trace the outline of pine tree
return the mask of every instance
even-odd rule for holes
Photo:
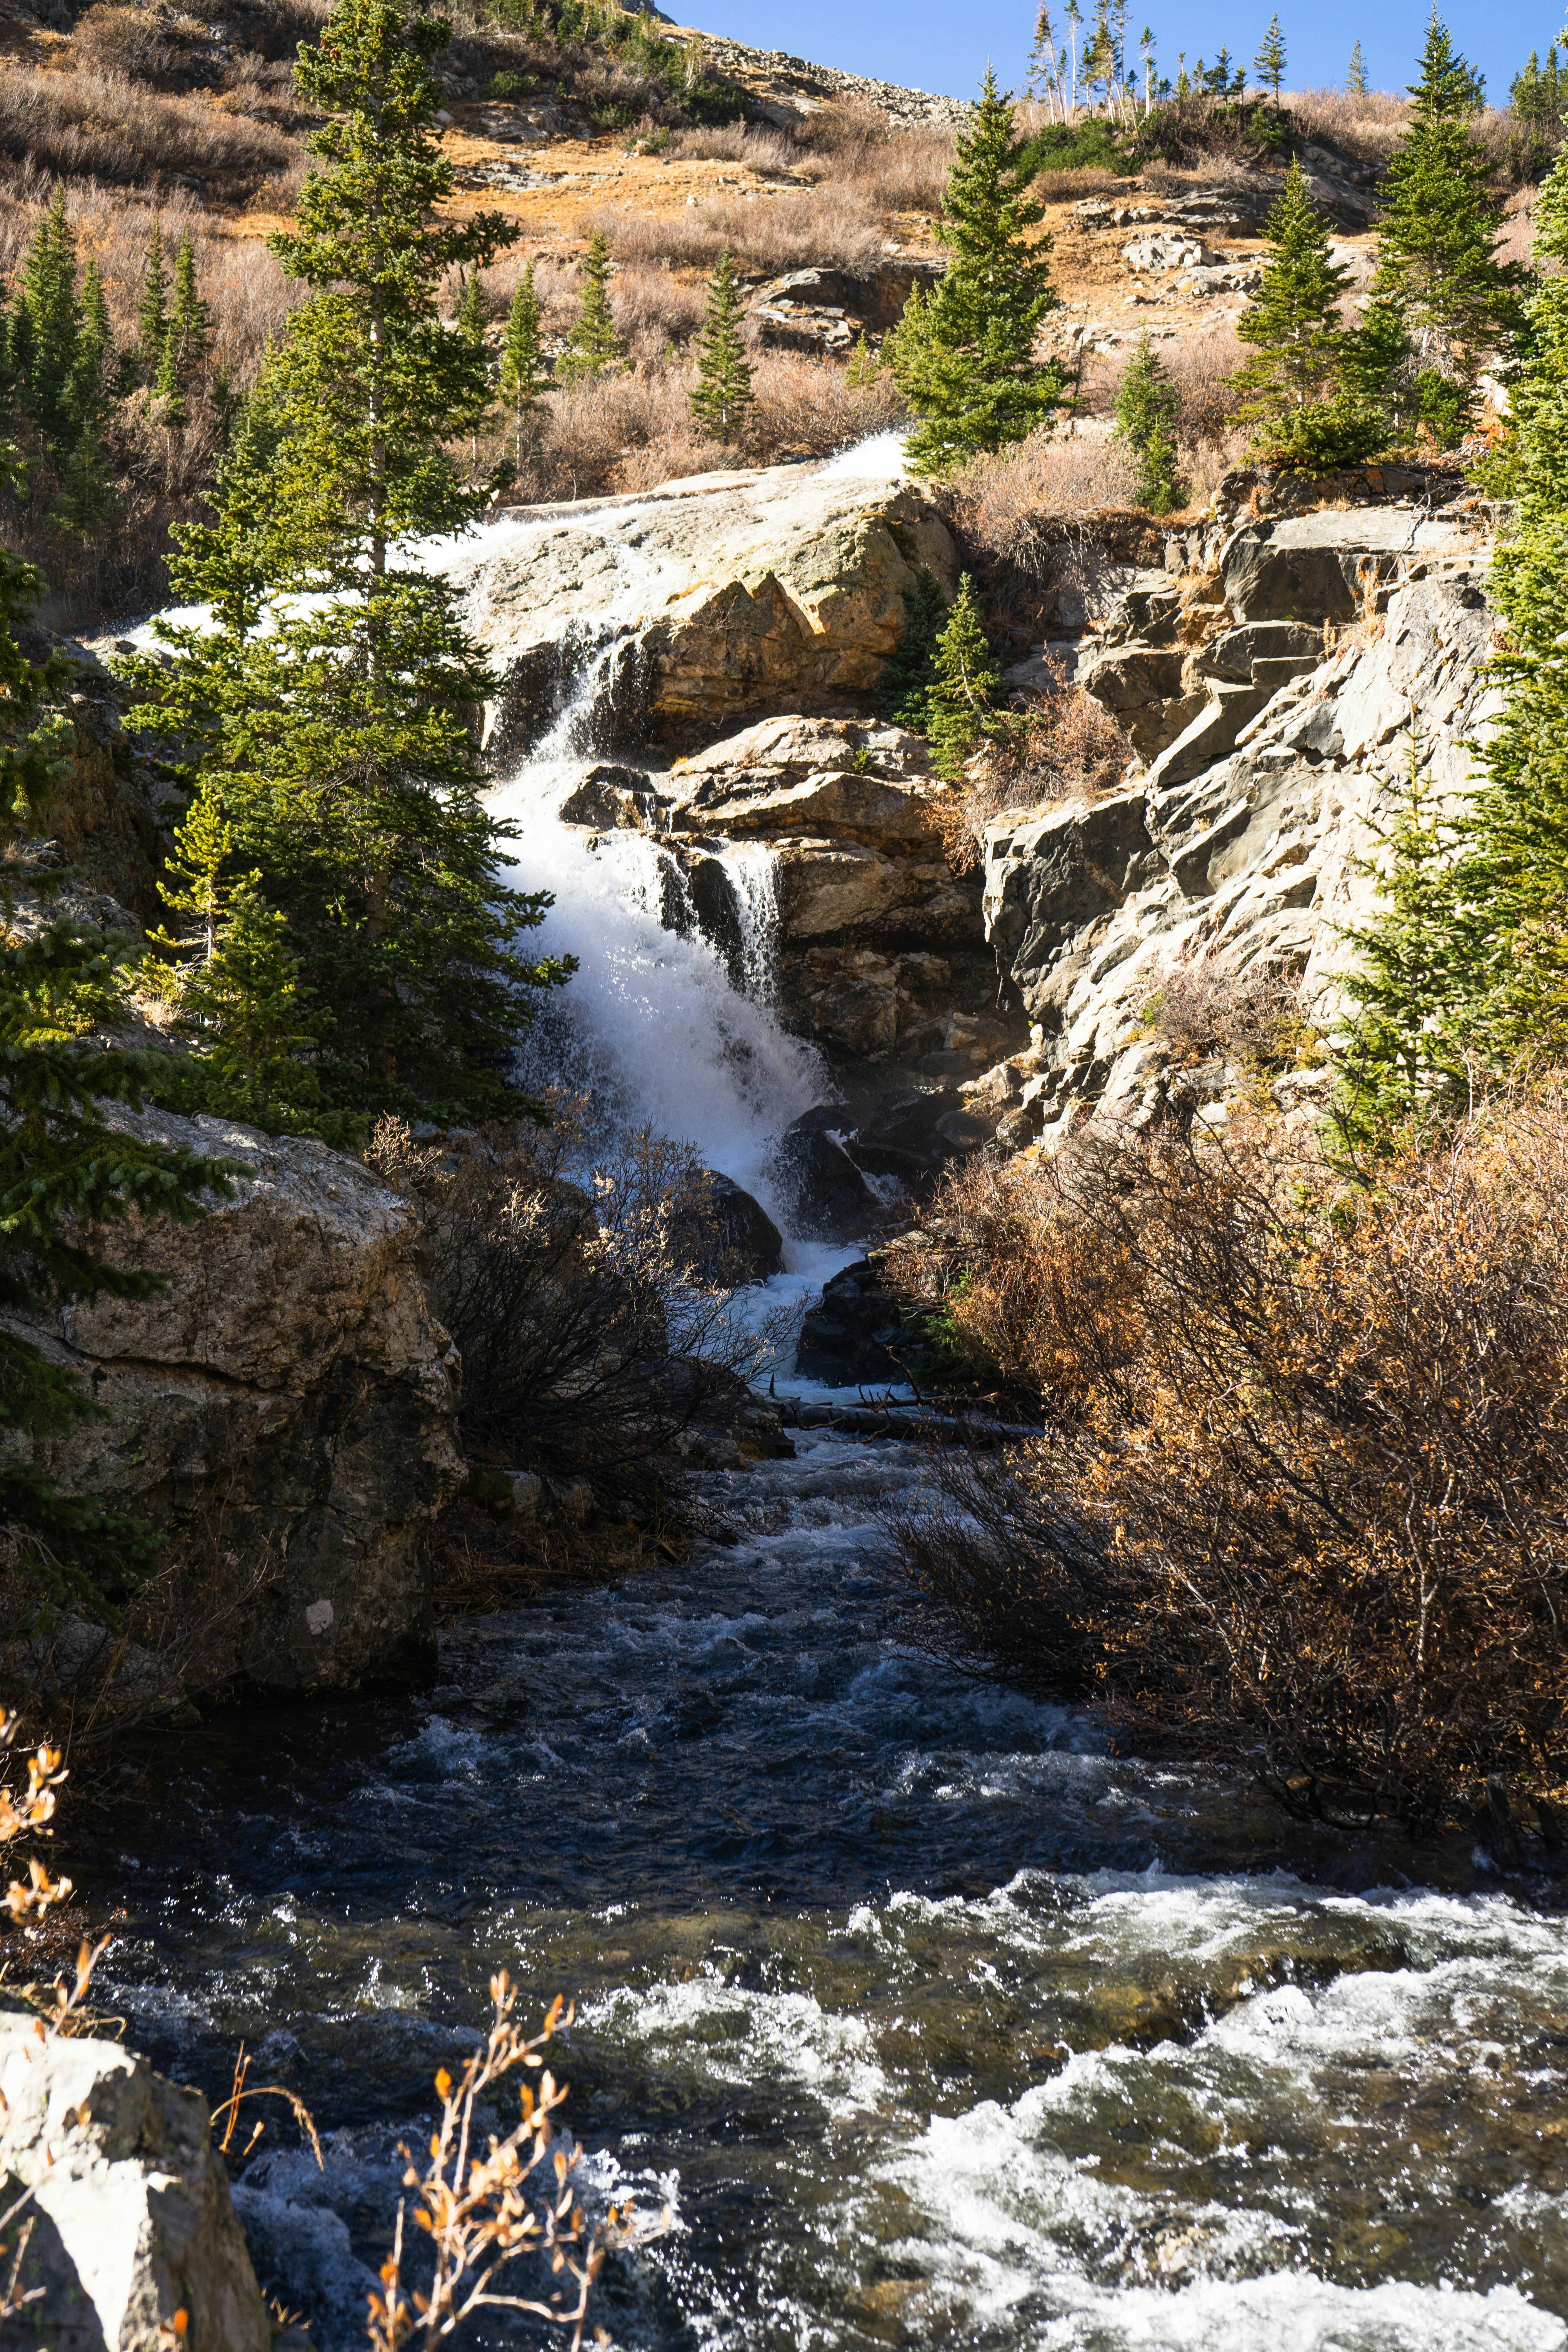
[[[907,459],[914,473],[930,474],[1022,438],[1048,417],[1062,398],[1065,380],[1056,364],[1037,364],[1033,349],[1040,324],[1058,301],[1049,275],[1049,239],[1029,242],[1026,233],[1043,218],[1043,206],[1028,194],[1035,171],[1025,142],[1015,136],[1014,110],[988,70],[979,100],[959,134],[937,233],[952,257],[927,301],[915,289],[887,350],[894,377],[918,418],[907,444]]]
[[[1496,258],[1507,200],[1490,192],[1491,160],[1468,127],[1475,110],[1475,76],[1452,47],[1447,29],[1433,12],[1407,128],[1395,151],[1380,190],[1382,208],[1373,293],[1399,304],[1412,342],[1423,415],[1447,442],[1458,438],[1477,379],[1489,354],[1511,344],[1522,323],[1521,295],[1525,278],[1518,266]]]
[[[1384,835],[1382,866],[1366,861],[1362,870],[1378,877],[1375,919],[1341,934],[1358,959],[1344,977],[1344,992],[1355,1008],[1334,1048],[1341,1076],[1331,1117],[1347,1143],[1381,1153],[1395,1137],[1412,1135],[1463,1111],[1470,1087],[1468,1045],[1474,961],[1467,952],[1467,927],[1455,878],[1459,830],[1433,808],[1431,778],[1420,766],[1419,743],[1412,730],[1403,804]]]
[[[878,692],[881,709],[897,725],[925,734],[929,725],[928,696],[932,683],[937,646],[949,614],[949,602],[938,577],[923,567],[916,575],[914,589],[903,593],[904,624],[899,646],[884,667]]]
[[[163,258],[160,219],[155,216],[144,261],[137,310],[137,361],[141,382],[151,385],[162,362],[168,329],[168,278]]]
[[[517,467],[523,465],[525,435],[532,433],[552,380],[541,349],[541,313],[534,285],[533,264],[531,259],[514,291],[500,350],[500,390],[511,413]]]
[[[107,412],[116,373],[110,317],[97,260],[89,258],[83,272],[80,292],[79,333],[68,397],[71,413],[80,431],[99,425]]]
[[[571,385],[618,370],[626,359],[626,347],[616,330],[608,297],[610,265],[607,247],[602,233],[595,231],[591,236],[588,253],[582,266],[582,294],[579,310],[556,368],[557,380]]]
[[[972,576],[964,573],[946,622],[936,640],[931,684],[925,697],[927,730],[932,748],[932,765],[951,783],[961,781],[963,764],[994,724],[1000,673],[993,658]]]
[[[1345,85],[1347,94],[1356,97],[1365,97],[1370,93],[1363,62],[1362,44],[1358,37],[1353,45],[1349,62]]]
[[[1346,341],[1338,310],[1351,274],[1331,259],[1327,222],[1311,203],[1300,161],[1295,161],[1266,225],[1269,249],[1258,291],[1237,322],[1237,333],[1258,352],[1230,380],[1240,398],[1234,421],[1254,426],[1254,446],[1275,462],[1322,469],[1369,453],[1384,437],[1382,417],[1340,390]]]
[[[49,442],[68,447],[76,434],[72,394],[82,320],[78,288],[75,238],[67,220],[63,188],[58,187],[24,263],[18,308],[26,312],[26,362],[17,390],[22,409]]]
[[[1129,445],[1139,462],[1138,499],[1152,514],[1167,513],[1182,502],[1184,488],[1178,477],[1175,426],[1180,398],[1145,329],[1117,392],[1115,436]]]
[[[189,421],[189,410],[184,397],[178,362],[176,340],[172,329],[165,335],[163,349],[152,387],[153,404],[159,421],[170,436],[184,430]]]
[[[742,301],[727,246],[708,288],[703,325],[697,341],[697,383],[689,397],[690,415],[700,429],[726,443],[742,439],[748,426],[752,400],[752,370],[746,359],[742,334]]]
[[[320,1084],[308,1060],[317,1041],[301,1000],[299,961],[289,945],[287,918],[265,904],[259,870],[235,872],[234,833],[210,784],[198,793],[181,825],[159,891],[172,911],[195,919],[194,935],[186,940],[163,929],[151,933],[154,950],[143,966],[143,979],[169,1003],[203,1079],[202,1107],[272,1129],[321,1130]]]
[[[442,324],[438,295],[454,269],[482,267],[515,233],[494,215],[455,221],[441,211],[454,186],[435,128],[443,91],[427,61],[447,45],[447,26],[405,0],[342,0],[296,71],[301,91],[331,118],[311,144],[326,165],[305,183],[295,229],[272,240],[286,268],[315,289],[265,365],[219,477],[214,524],[182,532],[174,593],[213,601],[222,630],[165,630],[178,661],[142,666],[142,724],[163,733],[170,773],[217,792],[241,869],[259,873],[265,904],[281,916],[320,1039],[312,1062],[327,1111],[396,1109],[468,1116],[519,1105],[503,1074],[529,1015],[528,991],[566,975],[518,951],[548,900],[508,888],[502,877],[510,830],[488,814],[468,713],[495,691],[446,580],[395,562],[404,538],[461,530],[485,509],[489,486],[460,483],[445,447],[483,414],[491,394],[482,350]]]
[[[1287,63],[1286,44],[1277,12],[1271,16],[1254,61],[1254,69],[1260,82],[1270,90],[1277,108]]]
[[[121,511],[120,493],[111,477],[102,442],[94,425],[85,423],[60,469],[60,488],[52,514],[64,530],[88,549],[116,524]]]
[[[159,1057],[99,1050],[80,1041],[84,1014],[123,1001],[123,981],[100,940],[86,940],[59,923],[23,941],[8,925],[0,940],[0,1427],[14,1440],[0,1465],[0,1522],[19,1548],[20,1566],[43,1592],[103,1618],[153,1559],[157,1540],[145,1525],[87,1498],[62,1495],[37,1464],[37,1449],[97,1410],[79,1381],[9,1327],[9,1317],[41,1314],[63,1301],[101,1295],[145,1298],[161,1286],[161,1276],[110,1268],[93,1251],[91,1231],[132,1212],[184,1222],[200,1213],[204,1193],[228,1189],[222,1167],[110,1127],[100,1108],[106,1100],[136,1105]],[[69,667],[58,654],[38,664],[22,654],[15,631],[29,615],[42,587],[37,574],[0,550],[0,833],[7,845],[41,823],[53,792],[70,773],[73,728],[55,705],[70,683]],[[0,452],[0,468],[15,471],[11,452]]]
[[[197,296],[193,241],[187,235],[177,251],[173,281],[173,295],[163,344],[179,387],[189,388],[205,368],[211,340],[211,327],[207,310]]]

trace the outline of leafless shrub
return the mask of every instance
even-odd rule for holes
[[[1236,404],[1236,395],[1229,381],[1247,353],[1229,320],[1210,324],[1161,344],[1160,360],[1172,378],[1180,402],[1176,423],[1178,440],[1184,450],[1223,445],[1233,431],[1227,420]]]
[[[835,362],[786,352],[763,353],[755,363],[753,377],[753,447],[769,461],[791,456],[822,457],[905,421],[908,411],[889,375],[884,373],[859,385],[850,384],[846,369]]]
[[[564,1171],[582,1165],[581,1106],[561,1103],[552,1128],[489,1129],[442,1149],[416,1145],[400,1121],[383,1122],[366,1155],[385,1178],[416,1202],[430,1238],[437,1297],[465,1365],[462,1431],[469,1452],[629,1496],[645,1489],[653,1466],[765,1356],[773,1339],[747,1330],[732,1298],[741,1270],[723,1249],[708,1177],[691,1148],[645,1132],[608,1139],[579,1183]]]
[[[1560,1782],[1568,1661],[1561,1633],[1568,1600],[1568,1097],[1560,1087],[1481,1108],[1447,1148],[1412,1153],[1360,1184],[1313,1157],[1285,1160],[1268,1119],[1231,1123],[1224,1146],[1176,1133],[1091,1132],[1056,1159],[968,1169],[950,1179],[910,1277],[919,1305],[938,1307],[952,1346],[1036,1402],[1055,1435],[992,1469],[972,1461],[926,1538],[900,1530],[907,1569],[932,1607],[967,1593],[964,1641],[1031,1687],[1077,1689],[1119,1717],[1252,1759],[1269,1788],[1297,1811],[1352,1822],[1388,1811],[1418,1829],[1437,1820],[1458,1789],[1501,1775],[1544,1801]]]
[[[215,192],[241,200],[291,162],[293,151],[281,133],[227,113],[205,98],[175,99],[153,96],[124,72],[85,68],[68,75],[35,69],[7,58],[0,68],[0,152],[47,173],[69,178],[92,176],[120,184],[145,184],[173,173],[199,178]]]
[[[1299,978],[1278,966],[1260,961],[1242,970],[1234,956],[1205,952],[1177,964],[1166,972],[1144,1013],[1145,1021],[1163,1034],[1180,1060],[1195,1062],[1218,1054],[1258,1066],[1296,1061],[1310,1040]]]
[[[954,478],[953,491],[966,541],[986,555],[1016,561],[1027,543],[1036,538],[1040,519],[1132,504],[1136,485],[1136,466],[1123,445],[1106,437],[1064,433],[1047,427],[996,454],[973,460]]]
[[[995,740],[987,742],[968,764],[962,787],[937,805],[937,816],[950,866],[957,872],[972,870],[984,862],[985,831],[1010,811],[1022,811],[1060,798],[1091,797],[1121,782],[1132,754],[1129,740],[1098,701],[1070,683],[1058,656],[1047,656],[1044,666],[1050,685],[1014,718]]]
[[[671,141],[667,152],[673,160],[736,162],[761,174],[787,174],[798,159],[797,148],[784,132],[753,123],[731,123],[680,131]]]
[[[879,214],[865,194],[854,184],[826,183],[815,188],[766,196],[720,195],[682,210],[674,219],[636,218],[615,211],[597,214],[589,225],[604,232],[614,257],[710,269],[727,247],[740,268],[773,275],[815,264],[855,269],[881,257],[883,232]]]

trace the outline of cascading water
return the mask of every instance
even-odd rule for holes
[[[792,1119],[833,1091],[816,1052],[784,1030],[767,1002],[776,900],[770,849],[754,843],[709,845],[727,877],[743,969],[732,976],[722,953],[703,935],[681,871],[648,835],[625,829],[592,835],[556,814],[563,795],[591,753],[618,646],[611,636],[587,664],[551,730],[490,798],[493,810],[517,827],[515,881],[520,888],[550,890],[555,902],[533,942],[545,955],[575,955],[580,969],[567,989],[541,1007],[523,1073],[531,1083],[588,1092],[600,1110],[697,1145],[707,1164],[758,1195],[787,1234],[789,1204],[777,1196],[769,1165],[777,1139]],[[670,898],[686,894],[686,920],[679,930],[667,923]]]

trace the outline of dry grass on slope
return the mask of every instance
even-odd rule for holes
[[[37,173],[163,192],[178,177],[198,180],[205,193],[240,204],[285,173],[297,157],[294,144],[275,128],[226,112],[210,96],[157,97],[125,72],[85,67],[67,75],[6,60],[0,64],[0,152]]]

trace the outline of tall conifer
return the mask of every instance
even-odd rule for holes
[[[82,320],[78,285],[75,237],[67,220],[63,188],[58,186],[35,236],[23,268],[19,303],[27,314],[30,353],[24,381],[18,386],[23,409],[49,441],[67,446],[76,437],[72,394]]]
[[[137,364],[142,382],[150,384],[155,377],[163,358],[168,326],[168,278],[163,257],[161,220],[155,216],[144,260],[137,309]]]
[[[215,524],[184,532],[175,593],[213,598],[226,625],[217,633],[168,631],[182,657],[170,670],[143,665],[143,723],[162,730],[172,770],[218,793],[237,873],[258,872],[266,906],[282,916],[318,1038],[307,1051],[328,1112],[403,1108],[468,1116],[517,1102],[505,1077],[510,1053],[528,1019],[528,989],[565,976],[518,950],[548,902],[502,882],[507,828],[486,811],[468,714],[494,690],[446,580],[397,561],[405,539],[461,529],[484,509],[489,486],[460,483],[444,446],[481,415],[491,396],[482,347],[443,326],[438,295],[453,268],[478,268],[516,234],[495,215],[456,221],[441,210],[454,185],[434,121],[443,93],[428,61],[447,46],[450,28],[410,0],[342,0],[296,71],[302,91],[331,117],[310,143],[322,164],[305,183],[295,228],[273,240],[286,268],[314,289],[265,367],[220,477]],[[299,588],[326,593],[321,603],[291,601]]]
[[[926,301],[916,288],[887,350],[893,373],[918,420],[907,444],[908,461],[916,473],[931,474],[1024,437],[1060,404],[1066,382],[1057,364],[1037,362],[1033,350],[1039,327],[1058,301],[1049,274],[1050,239],[1027,236],[1044,217],[1044,208],[1029,193],[1036,168],[1026,143],[1016,135],[1014,110],[988,69],[978,101],[959,134],[937,234],[951,254],[946,268]]]
[[[964,572],[946,621],[936,637],[931,683],[925,694],[925,719],[936,772],[952,783],[960,781],[964,762],[982,741],[993,722],[1001,676],[991,651],[972,576]]]
[[[1331,257],[1327,220],[1313,205],[1300,162],[1294,161],[1267,223],[1268,250],[1258,292],[1237,320],[1236,332],[1256,351],[1231,380],[1239,398],[1235,420],[1254,427],[1254,446],[1277,461],[1324,467],[1353,458],[1380,445],[1385,429],[1381,416],[1343,394],[1341,383],[1346,341],[1338,309],[1352,275]]]
[[[1260,82],[1270,90],[1277,108],[1287,63],[1286,43],[1278,13],[1271,16],[1254,61],[1254,69]]]
[[[1491,192],[1492,161],[1468,128],[1477,105],[1476,79],[1434,10],[1412,99],[1409,126],[1395,150],[1380,190],[1382,206],[1373,293],[1399,305],[1411,342],[1420,411],[1445,442],[1457,439],[1478,377],[1489,352],[1510,344],[1521,325],[1524,275],[1518,266],[1497,259],[1507,199]]]
[[[1346,85],[1347,94],[1356,97],[1366,97],[1369,89],[1363,56],[1362,44],[1358,37],[1352,47],[1347,69]]]
[[[542,351],[540,308],[534,284],[533,264],[531,260],[515,288],[501,345],[499,387],[510,412],[515,441],[515,461],[520,469],[524,462],[525,437],[534,430],[552,379]]]

